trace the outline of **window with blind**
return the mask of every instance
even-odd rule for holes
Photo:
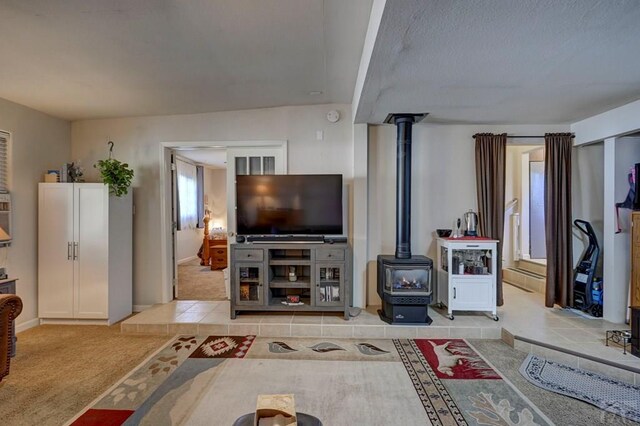
[[[196,166],[176,158],[177,184],[178,230],[183,230],[196,228],[198,220],[197,201],[197,179]]]
[[[0,131],[0,193],[7,193],[9,188],[8,187],[8,154],[9,134]]]

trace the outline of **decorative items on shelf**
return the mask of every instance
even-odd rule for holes
[[[60,170],[54,169],[47,170],[43,180],[46,183],[67,183],[65,182],[74,183],[80,183],[84,182],[83,175],[85,170],[80,166],[80,162],[77,160],[74,162],[63,164]]]
[[[109,185],[110,193],[120,197],[127,194],[133,178],[134,173],[127,163],[123,163],[113,158],[112,157],[114,142],[110,141],[108,143],[110,146],[108,159],[104,160],[99,160],[94,166],[99,170],[104,183]]]
[[[67,164],[66,165],[67,174],[66,172],[67,181],[72,183],[79,182],[84,182],[83,175],[84,169],[80,166],[79,161],[78,161]]]
[[[44,176],[44,182],[47,183],[53,183],[60,182],[60,170],[47,170],[47,172]]]
[[[297,281],[296,268],[295,266],[290,266],[289,269],[288,278],[290,282],[294,282]]]
[[[300,296],[298,295],[287,295],[286,298],[287,303],[292,304],[299,304],[300,302]]]

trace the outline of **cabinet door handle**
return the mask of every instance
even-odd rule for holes
[[[453,291],[454,295],[453,293],[453,298],[456,299],[456,289],[457,288],[453,287]]]
[[[67,255],[68,260],[71,260],[71,255],[72,257],[71,250],[71,242],[68,242],[68,248],[67,253],[68,257]]]
[[[73,258],[74,260],[78,259],[78,244],[79,243],[75,242],[73,244]]]

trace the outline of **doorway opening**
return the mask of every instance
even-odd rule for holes
[[[507,145],[506,156],[505,209],[505,221],[502,258],[503,258],[503,282],[519,288],[525,291],[539,294],[542,304],[546,283],[546,253],[544,207],[544,147],[540,144],[521,145],[516,143]]]
[[[227,173],[227,148],[200,148],[198,149],[174,149],[172,153],[173,165],[172,169],[175,175],[172,200],[172,210],[176,226],[174,252],[176,268],[175,275],[175,298],[179,300],[199,300],[218,301],[227,300],[224,271],[227,267],[227,187],[226,183]],[[209,244],[206,250],[204,244]]]
[[[204,249],[205,238],[204,224],[196,231],[191,232],[201,234],[200,245],[195,249],[196,239],[181,236],[181,240],[191,241],[191,245],[178,246],[178,218],[179,214],[178,185],[177,166],[172,163],[174,156],[181,157],[195,169],[195,162],[203,162],[202,159],[189,160],[186,156],[194,157],[196,151],[201,151],[202,155],[212,155],[215,150],[223,152],[225,180],[223,197],[226,202],[226,212],[219,199],[217,206],[210,205],[216,200],[208,194],[205,205],[205,189],[202,193],[200,202],[196,202],[196,210],[201,206],[201,212],[196,214],[196,221],[203,219],[207,210],[209,223],[207,240],[215,250],[209,250],[210,254],[220,254],[218,249],[224,248],[228,254],[229,244],[235,243],[235,175],[240,174],[261,174],[266,173],[287,174],[287,141],[264,141],[177,142],[161,142],[160,153],[162,168],[160,176],[161,204],[161,231],[163,235],[160,249],[163,261],[162,274],[162,303],[167,303],[175,299],[184,299],[188,294],[181,295],[178,263],[197,262],[203,273],[205,267],[211,268],[211,256],[204,256],[204,265],[199,265],[203,257],[195,258],[201,245]],[[224,300],[230,298],[228,256],[214,259],[226,263],[224,268],[214,264],[214,269],[222,272],[224,288]],[[203,165],[203,181],[207,174],[211,175]],[[208,273],[208,285],[211,285],[212,274]],[[213,188],[215,184],[210,182],[209,187]],[[218,176],[217,182],[223,180]]]
[[[529,177],[529,207],[528,211],[529,221],[529,228],[523,232],[528,232],[529,236],[528,258],[538,263],[546,264],[546,254],[544,200],[544,188],[545,182],[544,171],[545,167],[544,158],[544,148],[537,148],[524,154],[525,162],[527,156],[529,167],[528,171]],[[523,215],[527,215],[527,211],[523,211]]]

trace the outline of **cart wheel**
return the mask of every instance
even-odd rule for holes
[[[453,314],[449,314],[448,317],[450,320],[454,320],[454,318]]]
[[[498,321],[499,319],[500,318],[496,315],[494,315],[493,318],[494,321]]]

